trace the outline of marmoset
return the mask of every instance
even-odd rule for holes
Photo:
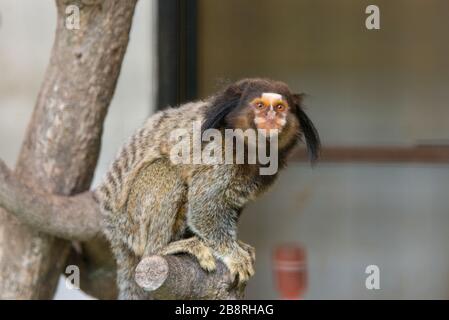
[[[260,149],[259,142],[275,145],[276,159],[281,170],[285,166],[287,157],[299,141],[305,141],[311,161],[317,160],[320,147],[319,134],[302,108],[302,94],[293,94],[285,83],[266,79],[244,79],[230,85],[223,90],[206,99],[163,110],[150,117],[122,148],[96,192],[104,217],[104,228],[117,262],[117,280],[120,299],[145,299],[150,297],[135,283],[134,276],[136,265],[145,255],[187,253],[195,256],[202,268],[210,272],[215,269],[216,259],[220,259],[228,268],[232,277],[239,283],[247,281],[254,272],[253,266],[255,255],[253,248],[237,239],[237,224],[241,211],[248,202],[254,199],[274,182],[278,172],[263,175],[261,169],[268,165],[258,160],[249,161],[250,154],[242,161],[218,161],[212,162],[192,161],[195,152],[193,143],[187,144],[186,150],[194,152],[181,163],[172,160],[174,147],[181,142],[179,138],[173,139],[173,132],[181,128],[191,136],[195,135],[193,123],[201,123],[200,134],[215,129],[224,139],[202,139],[199,151],[204,151],[208,143],[215,144],[213,150],[224,151],[215,160],[225,159],[223,153],[234,156],[238,153],[234,144],[227,142],[243,141],[244,151]],[[254,131],[258,133],[254,148],[249,148],[249,135],[225,135],[226,130]]]

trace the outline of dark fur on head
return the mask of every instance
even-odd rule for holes
[[[234,128],[229,119],[233,114],[246,105],[254,98],[258,96],[263,92],[272,92],[280,94],[286,99],[299,123],[300,130],[299,139],[304,139],[308,150],[309,158],[312,163],[318,159],[320,148],[320,140],[319,135],[313,123],[303,110],[302,106],[303,94],[293,94],[285,83],[266,79],[254,78],[256,79],[244,79],[230,85],[222,92],[215,97],[211,107],[206,114],[204,122],[202,126],[202,131],[212,128],[218,129],[223,128]]]

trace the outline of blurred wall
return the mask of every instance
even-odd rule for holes
[[[216,90],[224,80],[233,80],[245,77],[269,77],[287,82],[294,90],[308,94],[305,102],[311,116],[318,122],[321,135],[328,145],[384,144],[389,145],[413,143],[419,140],[449,139],[449,127],[446,120],[449,116],[447,104],[449,100],[449,44],[446,39],[449,28],[449,2],[445,0],[379,0],[375,1],[357,0],[257,0],[199,0],[199,81],[200,96],[208,95]],[[380,7],[381,29],[374,31],[365,29],[365,7],[370,4],[376,4]]]
[[[446,38],[449,27],[449,2],[445,0],[378,0],[374,1],[354,0],[329,1],[325,0],[199,0],[199,80],[200,96],[211,94],[226,80],[231,81],[246,77],[269,77],[287,82],[294,91],[307,93],[306,110],[318,128],[324,145],[402,145],[449,142],[449,43]],[[307,164],[293,163],[281,176],[273,190],[247,208],[240,223],[239,237],[256,247],[257,255],[256,275],[249,283],[247,297],[255,299],[277,298],[277,293],[273,286],[271,252],[276,245],[286,242],[302,243],[308,254],[309,284],[306,298],[375,298],[449,298],[449,175],[448,166],[439,165],[339,164],[320,164],[312,170]],[[381,30],[371,32],[365,28],[365,9],[371,3],[380,7]],[[365,267],[374,263],[380,267],[380,291],[365,289]]]
[[[273,276],[271,259],[272,251],[278,244],[294,242],[303,245],[307,251],[309,282],[306,298],[315,299],[449,299],[449,219],[448,208],[449,166],[400,165],[343,165],[321,164],[312,170],[307,164],[292,164],[282,175],[273,189],[247,208],[242,217],[239,232],[240,238],[256,247],[256,275],[248,284],[247,299],[265,299],[279,297],[273,287]],[[380,268],[380,290],[366,290],[365,285],[365,268],[373,263]]]
[[[53,1],[18,0],[0,0],[0,14],[1,18],[0,33],[0,156],[10,167],[14,166],[29,119],[49,60],[56,24],[56,10]],[[143,122],[153,110],[153,98],[156,87],[154,80],[155,65],[154,58],[153,32],[155,25],[155,1],[138,1],[130,37],[130,42],[124,60],[116,91],[108,112],[104,128],[101,153],[93,184],[96,186],[121,145]],[[67,290],[61,280],[55,299],[73,299],[86,298],[81,292]]]

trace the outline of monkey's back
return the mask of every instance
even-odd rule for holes
[[[177,108],[170,108],[158,112],[151,116],[140,129],[137,130],[123,146],[108,170],[102,182],[95,191],[96,196],[105,215],[121,213],[127,200],[133,180],[143,166],[154,161],[168,156],[169,152],[169,141],[171,132],[176,129],[184,128],[190,130],[194,121],[203,121],[205,112],[209,104],[208,100],[184,104]]]

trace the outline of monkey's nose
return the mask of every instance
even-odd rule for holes
[[[275,119],[276,115],[276,112],[271,110],[271,112],[270,110],[267,114],[267,118],[268,120],[272,120]]]

